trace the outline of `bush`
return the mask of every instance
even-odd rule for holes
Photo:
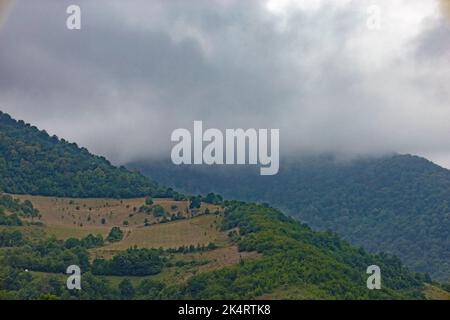
[[[123,231],[118,227],[113,227],[110,231],[108,235],[106,240],[110,242],[117,242],[122,240],[123,238]]]
[[[145,204],[148,206],[149,206],[153,205],[153,201],[152,197],[148,196],[145,200]]]
[[[161,217],[165,215],[165,211],[163,207],[159,205],[156,205],[153,209],[153,213],[154,217],[159,218],[157,217]]]

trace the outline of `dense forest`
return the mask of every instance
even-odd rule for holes
[[[0,289],[0,299],[194,299],[247,299],[256,298],[279,291],[294,292],[293,298],[326,299],[424,299],[422,291],[424,283],[432,281],[427,275],[412,273],[396,258],[385,254],[373,255],[350,245],[331,232],[316,232],[295,220],[266,205],[261,205],[226,201],[226,209],[220,226],[241,251],[258,251],[262,257],[253,261],[242,261],[237,265],[195,275],[186,282],[178,283],[160,281],[155,278],[143,278],[134,286],[127,277],[156,275],[164,269],[174,266],[169,259],[173,250],[131,248],[115,255],[109,259],[90,259],[89,248],[103,245],[103,240],[96,236],[90,235],[78,241],[74,239],[58,240],[51,238],[26,236],[17,230],[11,231],[7,229],[0,231]],[[65,268],[71,264],[77,264],[83,271],[82,281],[83,291],[69,291],[65,289]],[[381,290],[368,290],[366,286],[366,268],[373,263],[381,267],[383,285]],[[121,276],[121,281],[112,283],[106,276]],[[215,248],[193,248],[192,250],[209,250]]]
[[[340,161],[328,156],[300,160],[296,162],[282,162],[278,175],[268,177],[260,176],[256,168],[248,167],[221,167],[175,166],[167,162],[149,162],[130,165],[157,180],[186,192],[205,194],[212,191],[233,199],[267,202],[298,218],[315,229],[322,230],[332,229],[345,239],[372,252],[387,252],[399,256],[408,267],[416,271],[429,273],[436,279],[447,281],[450,277],[450,171],[440,167],[423,158],[407,155],[394,155],[380,158]]]
[[[70,143],[55,136],[50,136],[44,131],[40,131],[35,127],[20,121],[16,121],[8,115],[0,111],[0,191],[13,194],[23,194],[80,197],[99,197],[126,198],[149,195],[158,196],[164,196],[167,190],[160,188],[156,184],[137,172],[132,172],[122,167],[114,167],[105,158],[92,155],[84,148],[80,148],[74,143]]]

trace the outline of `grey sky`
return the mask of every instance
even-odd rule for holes
[[[334,152],[347,155],[399,152],[423,155],[443,165],[450,165],[450,25],[444,16],[443,6],[448,0],[345,0],[195,1],[43,0],[37,1],[17,0],[0,30],[0,109],[83,146],[118,163],[144,158],[170,155],[170,132],[179,127],[192,128],[192,120],[203,120],[205,126],[223,128],[281,128],[282,155]],[[66,9],[69,4],[79,4],[82,10],[82,31],[70,31],[65,28]],[[366,25],[368,7],[374,4],[381,8],[381,31],[369,30]]]

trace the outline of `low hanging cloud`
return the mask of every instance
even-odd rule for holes
[[[247,1],[151,1],[135,0],[126,2],[117,0],[77,1],[82,10],[82,31],[70,31],[65,28],[66,10],[71,1],[37,1],[17,0],[8,20],[0,31],[0,109],[108,157],[117,163],[170,155],[170,132],[179,127],[191,128],[193,120],[203,120],[206,127],[229,128],[279,128],[283,157],[330,152],[348,156],[405,152],[425,155],[443,164],[450,158],[450,88],[450,37],[450,28],[444,16],[449,1],[428,0],[295,1],[291,0]],[[380,31],[367,28],[368,8],[374,5],[380,8]]]

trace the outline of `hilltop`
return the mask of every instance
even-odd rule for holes
[[[70,143],[55,136],[51,136],[44,131],[22,121],[16,121],[8,115],[0,111],[0,190],[7,193],[16,194],[46,195],[68,197],[97,197],[128,198],[152,195],[158,195],[165,196],[168,191],[137,172],[130,171],[122,167],[116,167],[103,157],[92,155],[86,148],[80,148],[74,143]]]

